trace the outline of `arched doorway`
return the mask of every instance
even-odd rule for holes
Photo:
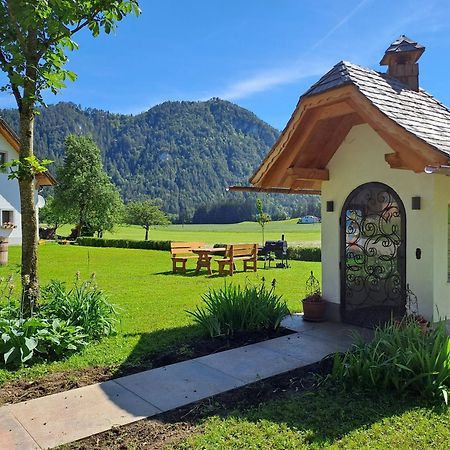
[[[344,204],[340,217],[341,240],[341,313],[343,321],[361,326],[372,327],[386,322],[391,319],[403,316],[405,312],[406,282],[406,215],[403,203],[395,191],[387,185],[375,181],[358,187],[350,194]]]

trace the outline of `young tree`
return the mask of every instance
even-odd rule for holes
[[[139,201],[131,202],[126,205],[126,222],[129,224],[142,226],[145,230],[145,240],[148,240],[148,233],[151,226],[160,225],[169,225],[170,221],[168,217],[153,200],[145,200],[143,201]]]
[[[57,174],[58,184],[55,188],[54,204],[57,210],[62,212],[71,222],[77,224],[77,235],[79,236],[84,228],[101,234],[105,230],[111,230],[114,224],[122,218],[122,202],[118,192],[103,168],[100,150],[91,137],[69,135],[65,142],[65,156],[63,165],[59,169]]]
[[[257,211],[256,220],[259,224],[261,226],[262,232],[262,245],[264,245],[265,241],[265,227],[266,223],[270,222],[271,218],[268,214],[264,212],[263,207],[263,203],[261,199],[257,199],[256,202]]]
[[[39,216],[40,222],[52,227],[56,231],[58,227],[69,222],[65,216],[64,212],[58,209],[56,203],[55,205],[54,197],[51,195],[46,198],[45,205],[39,212]]]
[[[21,270],[23,293],[22,298],[24,315],[30,315],[39,295],[39,287],[37,271],[37,227],[36,210],[34,202],[34,176],[46,168],[34,157],[33,145],[34,120],[37,103],[43,103],[42,92],[49,88],[54,94],[65,86],[66,79],[75,80],[76,75],[63,67],[67,61],[66,51],[78,49],[77,44],[73,40],[73,35],[87,27],[95,38],[103,29],[107,34],[115,29],[116,23],[132,12],[139,15],[138,0],[0,0],[0,70],[6,73],[8,82],[1,90],[12,92],[17,104],[19,115],[19,131],[20,149],[16,172],[19,184],[22,220],[22,261]]]

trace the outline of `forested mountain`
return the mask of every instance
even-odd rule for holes
[[[221,204],[226,203],[229,210],[242,214],[234,220],[246,220],[254,214],[252,207],[254,196],[226,192],[225,187],[234,184],[246,184],[248,179],[278,137],[278,131],[259,119],[251,112],[231,103],[218,99],[212,99],[205,102],[166,102],[138,115],[127,115],[115,114],[96,109],[84,109],[72,103],[60,103],[41,110],[36,119],[35,136],[35,151],[40,158],[49,158],[60,164],[64,156],[64,139],[70,133],[91,135],[102,150],[105,168],[120,191],[125,200],[148,197],[160,199],[165,210],[177,216],[183,221],[191,219],[195,215],[197,221],[212,221],[216,216]],[[294,209],[304,208],[306,198],[266,197],[266,205],[272,215],[279,216],[292,213]],[[16,110],[0,110],[0,114],[14,129],[18,129],[18,118]],[[317,200],[308,202],[315,207],[304,212],[316,212]]]

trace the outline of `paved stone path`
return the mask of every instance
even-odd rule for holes
[[[127,424],[148,417],[266,378],[317,362],[330,353],[347,350],[352,344],[352,330],[363,331],[346,325],[331,323],[310,324],[301,320],[301,314],[286,318],[283,325],[297,333],[246,346],[92,385],[16,404],[0,407],[0,450],[47,449],[99,433],[112,427]]]

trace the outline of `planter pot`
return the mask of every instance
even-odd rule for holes
[[[428,322],[424,321],[420,321],[419,323],[418,321],[418,325],[420,329],[422,334],[425,335],[427,334],[428,330]]]
[[[316,300],[312,301],[307,299],[302,300],[303,308],[303,319],[307,321],[311,321],[318,322],[325,320],[325,314],[327,305],[327,301],[322,299],[320,300]]]

